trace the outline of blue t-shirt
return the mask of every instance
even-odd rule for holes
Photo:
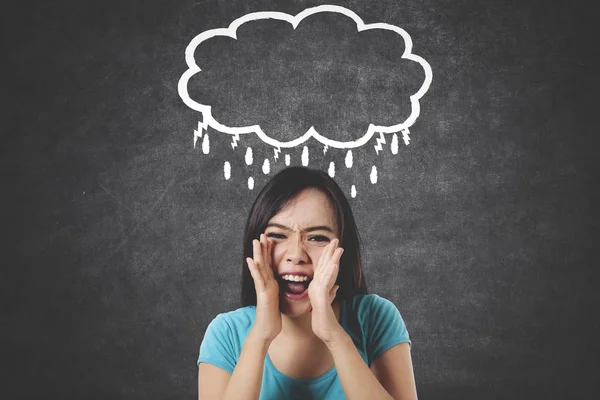
[[[412,346],[406,326],[395,304],[390,301],[375,294],[357,294],[348,302],[342,301],[340,305],[340,324],[352,339],[359,353],[365,362],[369,366],[388,349],[399,343],[407,342]],[[245,340],[255,320],[256,306],[247,306],[233,311],[217,315],[207,328],[204,338],[201,344],[197,363],[204,362],[214,365],[232,374],[238,360]],[[335,366],[321,376],[311,379],[296,379],[285,375],[276,369],[267,353],[264,363],[263,376],[259,400],[274,399],[346,399]]]

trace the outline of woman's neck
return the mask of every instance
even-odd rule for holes
[[[314,333],[312,329],[312,312],[296,318],[292,318],[282,314],[282,330],[280,335],[287,339],[298,341],[306,341],[308,342],[321,341]],[[335,300],[332,304],[333,309],[338,321],[340,320],[340,304],[338,300]]]

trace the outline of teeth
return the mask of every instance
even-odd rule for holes
[[[298,282],[307,281],[309,277],[305,276],[289,275],[284,275],[283,274],[282,279],[290,281]]]

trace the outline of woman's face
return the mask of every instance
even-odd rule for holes
[[[264,233],[273,242],[272,265],[276,278],[280,280],[283,274],[302,274],[311,279],[314,275],[314,271],[325,248],[330,241],[338,237],[337,223],[334,210],[327,196],[318,190],[310,188],[301,192],[286,205],[279,213],[272,217],[268,223]],[[280,298],[281,312],[287,315],[296,317],[311,311],[310,301],[306,292],[302,299],[295,300],[287,295],[280,285]]]

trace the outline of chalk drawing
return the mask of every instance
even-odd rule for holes
[[[345,166],[350,169],[353,164],[353,156],[351,150],[365,145],[375,137],[374,148],[378,156],[386,141],[385,134],[393,134],[390,147],[392,155],[398,154],[398,133],[402,133],[403,140],[406,146],[410,143],[409,130],[420,115],[420,100],[428,91],[433,78],[432,69],[427,61],[413,52],[413,42],[411,36],[403,29],[397,26],[382,22],[366,24],[356,13],[344,7],[333,5],[322,5],[306,9],[295,15],[271,11],[249,13],[236,19],[225,28],[211,29],[200,33],[191,40],[185,51],[185,60],[188,68],[178,80],[178,93],[185,104],[194,110],[201,113],[197,127],[194,131],[193,143],[195,149],[198,139],[202,138],[202,152],[207,155],[210,151],[209,137],[207,133],[208,127],[222,133],[231,135],[231,147],[235,152],[242,135],[254,134],[266,144],[273,147],[273,159],[278,160],[282,148],[293,148],[306,143],[311,138],[322,144],[323,154],[328,153],[329,148],[346,149]],[[289,140],[281,140],[268,136],[259,125],[237,126],[227,126],[217,120],[212,113],[210,104],[204,104],[192,98],[188,89],[189,82],[193,76],[202,72],[195,57],[202,58],[202,54],[197,54],[197,48],[202,43],[216,37],[228,37],[237,40],[238,28],[251,21],[274,20],[288,22],[295,31],[302,20],[318,13],[335,13],[351,19],[355,24],[357,33],[370,30],[382,30],[401,36],[405,46],[401,58],[419,64],[423,71],[424,77],[419,89],[410,96],[410,113],[405,119],[389,125],[370,123],[365,133],[360,137],[344,141],[339,138],[324,136],[312,126],[299,136]],[[309,165],[309,150],[305,144],[302,149],[301,162],[304,167]],[[246,165],[252,165],[252,148],[247,148],[245,159]],[[373,165],[370,177],[373,184],[377,181],[376,167]],[[331,161],[328,172],[330,176],[335,176],[335,166]],[[271,171],[266,159],[262,169],[266,175]],[[231,165],[226,164],[225,179],[229,179]],[[248,186],[251,191],[255,182],[251,176],[248,180]],[[285,153],[285,165],[290,166],[290,155]],[[356,196],[356,188],[352,184],[352,197]]]
[[[340,6],[330,5],[323,5],[307,9],[294,16],[279,12],[256,12],[245,15],[232,22],[228,28],[219,28],[205,31],[196,36],[188,45],[185,52],[185,57],[188,68],[181,77],[178,84],[178,92],[183,101],[191,108],[202,113],[204,125],[210,126],[217,131],[233,135],[255,133],[266,143],[272,146],[290,148],[301,144],[310,138],[314,138],[326,146],[337,148],[355,148],[364,145],[377,133],[392,133],[399,132],[413,125],[420,113],[420,100],[429,88],[432,80],[432,71],[429,63],[419,56],[412,53],[413,44],[410,35],[402,28],[386,23],[379,23],[365,24],[359,16],[349,9]],[[188,91],[188,82],[193,75],[202,71],[195,61],[195,51],[199,44],[216,36],[225,36],[237,39],[237,29],[246,22],[267,19],[274,19],[288,22],[295,29],[303,19],[314,14],[328,12],[343,14],[355,21],[358,32],[374,29],[386,30],[398,34],[404,39],[405,49],[402,58],[414,61],[420,64],[424,70],[425,78],[419,90],[410,97],[412,109],[410,114],[405,120],[390,126],[386,126],[371,124],[365,134],[357,140],[344,142],[322,136],[312,126],[301,137],[288,141],[281,141],[268,137],[258,125],[239,127],[228,127],[215,120],[211,113],[210,105],[199,103],[191,98]]]
[[[229,180],[231,176],[231,166],[229,162],[227,160],[224,164],[224,176],[226,180]]]
[[[371,172],[370,175],[370,180],[372,184],[373,184],[377,183],[377,179],[378,179],[376,166],[372,166]]]
[[[208,125],[206,123],[199,121],[198,123],[198,127],[195,131],[194,129],[194,147],[195,149],[198,138],[201,138],[203,134],[203,131],[207,129]]]
[[[398,152],[398,135],[395,133],[394,133],[392,138],[391,147],[390,145],[392,154],[396,155]]]
[[[328,170],[328,173],[331,178],[334,178],[335,174],[335,166],[334,162],[330,162]]]
[[[238,140],[239,142],[239,134],[234,134],[232,139],[232,143],[231,144],[233,150],[234,148],[234,151],[237,145]]]
[[[405,143],[405,145],[408,145],[410,140],[409,133],[410,133],[408,128],[406,128],[402,130],[403,139]]]
[[[308,147],[304,145],[302,155],[301,157],[302,165],[306,167],[309,163],[309,156]]]
[[[382,144],[384,144],[386,143],[384,134],[382,133],[380,133],[380,137],[376,139],[376,144],[374,147],[376,151],[377,155],[382,149]]]
[[[353,158],[352,151],[350,150],[348,150],[345,159],[345,164],[347,168],[351,168],[353,164]]]
[[[204,154],[208,154],[210,150],[209,137],[209,136],[206,132],[203,136],[202,146],[202,150]]]

